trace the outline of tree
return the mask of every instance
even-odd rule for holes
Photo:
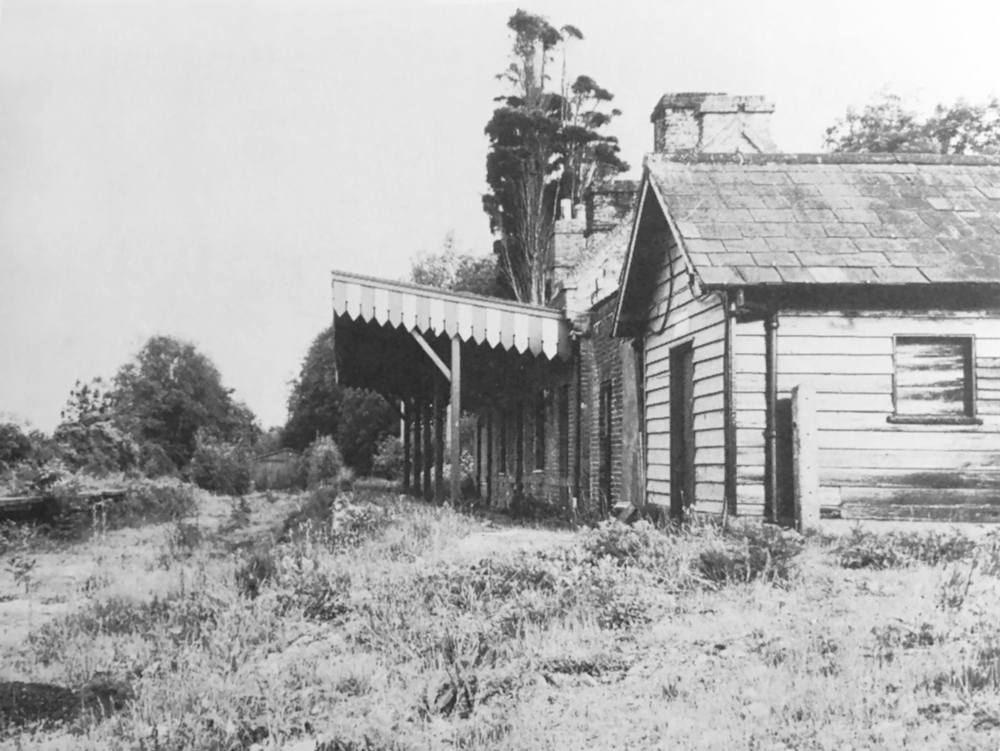
[[[199,431],[225,442],[251,445],[259,434],[254,415],[247,407],[233,398],[231,389],[224,387],[219,372],[211,361],[191,344],[166,336],[155,336],[148,340],[132,361],[123,366],[115,376],[113,400],[117,420],[128,429],[139,442],[157,445],[178,469],[187,466],[195,450]]]
[[[845,116],[825,131],[825,145],[835,152],[879,153],[910,152],[947,154],[992,153],[1000,152],[1000,100],[995,98],[983,104],[973,105],[960,98],[951,108],[939,103],[929,118],[922,119],[919,114],[904,107],[903,100],[895,94],[884,91],[858,113],[854,108],[849,108]]]
[[[282,436],[284,445],[303,451],[319,436],[328,436],[335,440],[342,453],[344,461],[359,474],[366,475],[372,471],[372,459],[380,439],[398,428],[398,416],[380,395],[366,390],[342,387],[337,382],[336,355],[334,344],[334,330],[331,326],[317,336],[306,355],[298,378],[293,382],[288,402],[288,418]]]
[[[443,242],[443,249],[437,253],[422,251],[411,260],[410,282],[458,292],[467,292],[486,296],[510,298],[510,291],[503,283],[502,277],[498,273],[496,258],[456,252],[453,233],[448,233]]]
[[[31,442],[18,425],[12,422],[0,423],[0,470],[27,460],[32,455],[32,446]]]
[[[568,40],[584,38],[579,30],[569,25],[557,30],[544,18],[519,9],[507,22],[514,35],[511,63],[505,72],[496,77],[509,85],[514,93],[497,98],[503,105],[495,110],[485,130],[491,144],[486,163],[489,193],[483,197],[484,209],[489,216],[491,229],[498,237],[494,246],[500,270],[517,300],[539,304],[546,303],[550,251],[559,201],[567,198],[574,205],[581,201],[587,189],[629,168],[619,157],[617,139],[599,132],[621,113],[615,109],[604,111],[614,96],[588,76],[580,76],[570,85],[566,75],[566,47]],[[548,71],[558,50],[564,54],[559,90],[552,91]]]
[[[88,383],[77,381],[61,414],[61,421],[53,433],[53,440],[58,447],[60,457],[73,469],[96,473],[130,469],[140,462],[140,448],[117,412],[115,394],[99,377]]]

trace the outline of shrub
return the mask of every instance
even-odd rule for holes
[[[15,465],[29,458],[32,452],[32,443],[16,424],[10,423],[0,423],[0,469],[7,465]]]
[[[790,580],[794,569],[794,559],[803,549],[803,541],[798,535],[786,535],[781,530],[767,526],[747,525],[737,529],[724,531],[708,549],[701,552],[695,563],[697,572],[703,580],[716,584],[728,584],[758,580],[774,583]]]
[[[650,522],[642,519],[631,526],[614,519],[601,522],[595,529],[583,534],[583,548],[594,561],[607,556],[620,565],[639,564],[648,564],[664,558],[667,554],[670,542],[668,536],[654,527]]]
[[[387,435],[378,443],[373,459],[373,474],[391,480],[396,480],[401,476],[403,461],[403,448],[402,443],[397,436]]]
[[[62,458],[72,469],[98,475],[131,469],[139,464],[141,456],[140,448],[131,435],[110,419],[99,419],[61,424],[54,432],[53,438],[58,446]]]
[[[132,527],[153,523],[178,520],[192,514],[196,506],[196,501],[193,487],[175,478],[143,479],[131,480],[126,486],[124,499],[106,505],[106,522],[110,528]]]
[[[882,569],[898,567],[915,563],[924,563],[932,566],[964,560],[973,556],[977,548],[976,542],[957,530],[949,533],[929,532],[888,533],[879,534],[863,530],[859,527],[853,527],[850,534],[841,538],[834,543],[833,552],[840,567],[851,569],[871,568]]]
[[[307,488],[313,489],[325,485],[336,484],[339,480],[343,465],[342,454],[330,436],[320,436],[309,447],[303,456]]]
[[[188,471],[192,481],[201,488],[216,493],[227,495],[243,495],[250,491],[252,472],[252,452],[242,444],[227,443],[200,432],[196,440],[196,447]]]
[[[240,566],[236,573],[236,585],[239,592],[250,599],[254,599],[259,595],[262,585],[276,576],[277,566],[271,551],[265,552],[256,552]]]

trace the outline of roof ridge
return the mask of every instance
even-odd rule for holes
[[[754,164],[799,164],[803,165],[840,164],[898,164],[931,165],[992,166],[1000,166],[1000,155],[944,155],[932,153],[895,152],[890,153],[709,153],[690,151],[646,153],[644,162],[656,161],[662,163]]]

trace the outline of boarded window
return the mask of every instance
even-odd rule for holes
[[[543,390],[536,395],[534,409],[534,457],[535,461],[534,466],[535,470],[542,470],[545,468],[546,456],[545,432],[546,412],[546,394]]]
[[[974,417],[972,338],[946,337],[900,337],[895,339],[895,414],[900,417],[921,416],[936,418]]]

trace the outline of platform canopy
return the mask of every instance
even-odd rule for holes
[[[482,396],[499,394],[516,386],[519,376],[528,377],[532,371],[568,361],[571,353],[568,322],[560,310],[335,271],[332,275],[332,296],[340,382],[346,385],[372,389],[389,398],[403,399],[428,393],[436,373],[447,371],[453,339],[463,351],[462,390],[469,392],[463,406],[474,409]]]

